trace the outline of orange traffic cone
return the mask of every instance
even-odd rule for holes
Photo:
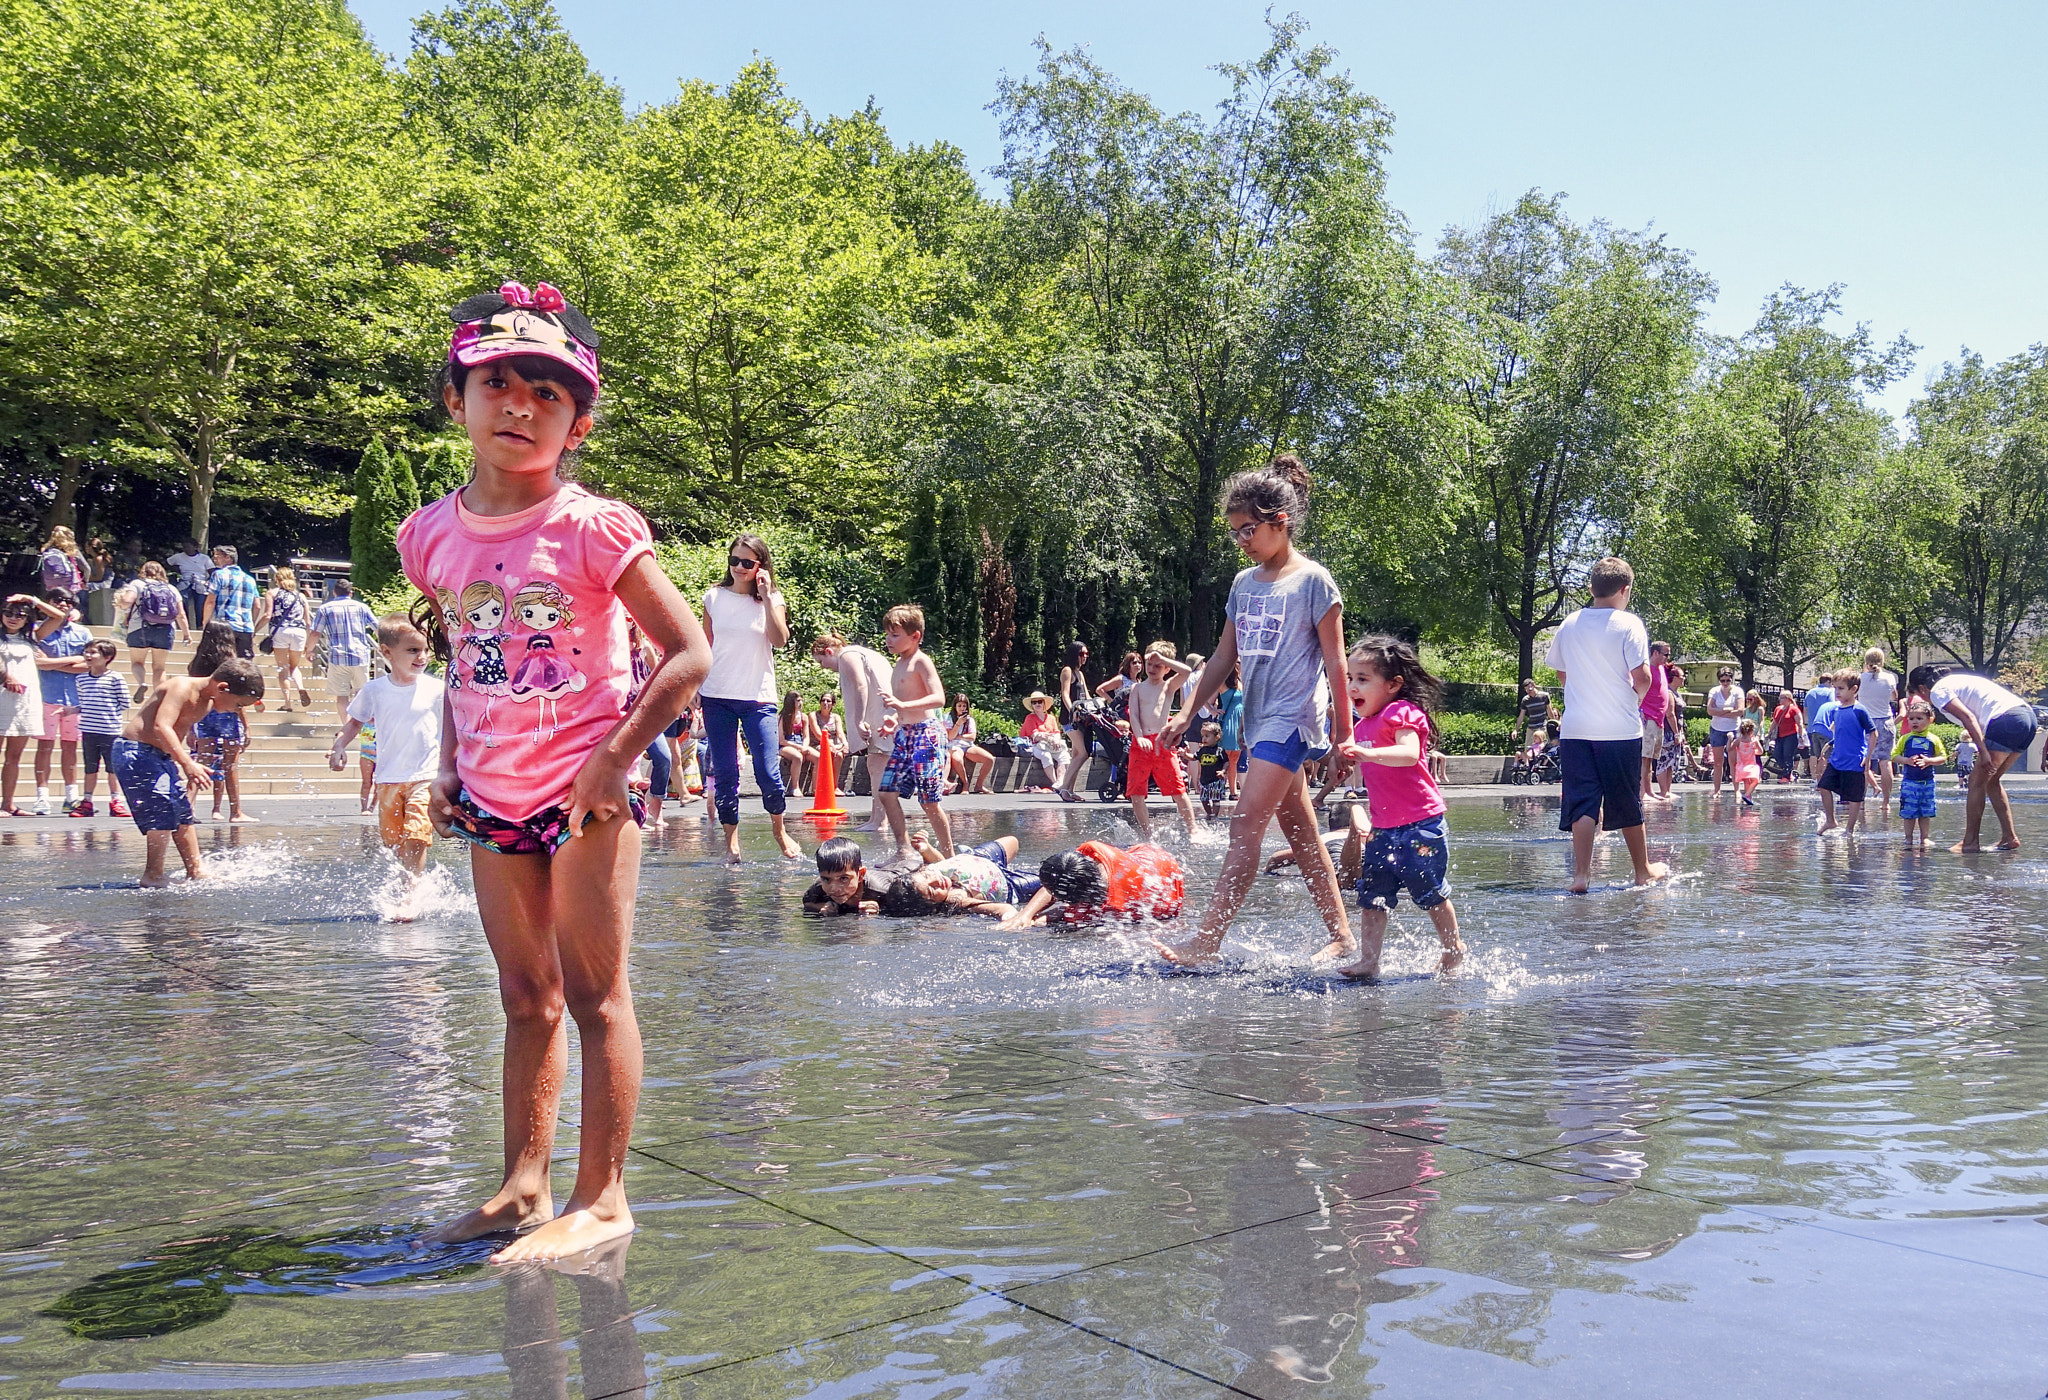
[[[813,802],[805,817],[832,822],[849,814],[839,805],[836,787],[836,767],[834,753],[830,742],[820,744]]]

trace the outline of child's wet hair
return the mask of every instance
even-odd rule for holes
[[[1915,697],[1906,705],[1906,713],[1909,720],[1925,719],[1932,721],[1935,716],[1934,708],[1929,700]]]
[[[1108,897],[1107,873],[1103,865],[1076,850],[1067,850],[1046,857],[1038,870],[1041,884],[1063,903],[1085,905],[1102,904]]]
[[[426,638],[435,659],[445,666],[451,663],[453,653],[452,644],[447,634],[442,609],[435,599],[422,594],[416,595],[407,615],[407,621]]]
[[[844,837],[833,837],[820,843],[815,852],[817,870],[822,874],[856,871],[864,867],[864,852],[861,846],[852,840]]]
[[[1249,514],[1262,521],[1271,521],[1285,513],[1290,536],[1297,532],[1305,519],[1311,486],[1310,476],[1302,460],[1296,454],[1284,453],[1273,458],[1266,468],[1234,474],[1224,485],[1224,514]]]
[[[235,633],[224,621],[216,620],[204,624],[200,640],[188,665],[188,674],[194,676],[210,676],[225,662],[235,658]]]
[[[915,917],[931,913],[944,907],[943,902],[930,901],[916,888],[911,875],[902,875],[894,879],[882,893],[878,902],[882,913],[892,917]]]
[[[226,692],[237,697],[261,700],[265,694],[265,682],[261,672],[253,661],[236,657],[223,662],[211,672],[211,679],[225,682]]]
[[[884,616],[884,628],[894,627],[905,633],[922,637],[925,630],[925,616],[922,608],[914,604],[899,604],[888,609]]]
[[[1372,634],[1360,639],[1349,651],[1348,660],[1366,663],[1385,680],[1400,682],[1400,697],[1433,714],[1443,698],[1443,683],[1424,667],[1415,646],[1391,634]]]

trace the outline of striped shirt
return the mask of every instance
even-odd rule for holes
[[[79,729],[84,733],[118,736],[122,728],[123,713],[130,703],[130,693],[127,683],[109,670],[97,676],[81,674],[77,679],[80,712]]]
[[[214,617],[238,632],[254,632],[253,612],[259,593],[255,580],[238,566],[231,565],[214,571],[208,589],[215,602]]]
[[[368,607],[351,597],[333,599],[323,604],[312,616],[312,625],[326,639],[328,665],[364,666],[370,662],[369,635],[375,626],[376,619]]]

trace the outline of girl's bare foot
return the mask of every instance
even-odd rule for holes
[[[1639,878],[1636,882],[1638,888],[1661,882],[1669,878],[1671,873],[1669,865],[1663,862],[1651,862],[1647,867],[1644,873],[1647,878]]]
[[[551,1197],[523,1198],[502,1192],[482,1206],[431,1230],[424,1236],[427,1241],[437,1243],[461,1242],[495,1233],[529,1229],[547,1223],[554,1215]]]
[[[802,853],[800,848],[784,827],[779,822],[774,829],[774,833],[777,839],[783,856],[788,859],[798,859]]]
[[[1333,969],[1337,975],[1355,979],[1365,979],[1376,978],[1379,974],[1379,959],[1375,957],[1360,959],[1350,964]]]
[[[1568,893],[1575,895],[1587,895],[1589,886],[1589,881],[1585,879],[1574,879],[1568,887]]]
[[[1197,966],[1215,962],[1222,939],[1199,933],[1193,938],[1178,944],[1171,944],[1151,939],[1153,949],[1163,958],[1178,965]]]
[[[621,1200],[615,1208],[602,1203],[589,1207],[565,1209],[561,1215],[522,1236],[491,1256],[491,1263],[503,1264],[530,1261],[551,1261],[578,1254],[632,1233],[636,1226],[629,1210]]]
[[[1311,965],[1318,965],[1350,957],[1357,953],[1359,946],[1355,938],[1347,938],[1342,940],[1334,939],[1313,955]],[[1377,957],[1371,959],[1376,969]],[[1359,959],[1360,965],[1369,959]]]
[[[1440,973],[1454,971],[1465,959],[1467,950],[1461,941],[1455,948],[1447,947],[1443,950],[1438,969]]]
[[[2020,849],[2020,843],[2016,840],[2011,841],[1999,841],[1993,849],[2010,851]]]

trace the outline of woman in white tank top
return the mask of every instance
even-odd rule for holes
[[[700,706],[712,763],[713,805],[724,832],[727,863],[738,864],[739,745],[744,740],[774,834],[784,856],[794,860],[801,852],[784,827],[787,796],[781,769],[777,685],[773,652],[788,642],[790,634],[785,599],[773,586],[771,553],[758,535],[742,533],[729,546],[726,577],[703,598],[704,626],[712,647],[712,665],[700,689]]]

